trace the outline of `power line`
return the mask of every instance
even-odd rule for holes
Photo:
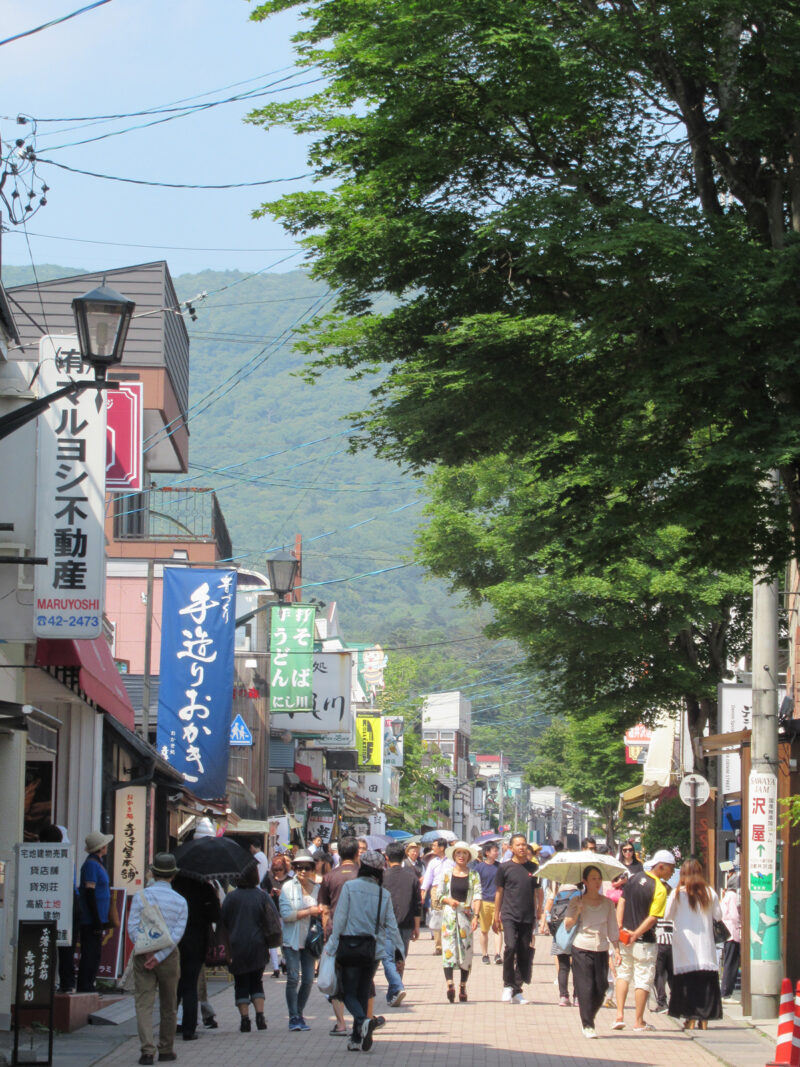
[[[95,0],[95,2],[88,5],[69,14],[49,21],[30,30],[12,36],[0,41],[1,46],[34,34],[69,20],[81,14],[110,2],[110,0]]]
[[[256,187],[302,180],[313,176],[312,172],[290,177],[235,183],[207,184],[172,183],[110,175],[71,167],[65,164],[35,156],[35,161],[42,164],[51,165],[63,170],[73,173],[100,179],[152,187],[183,189],[216,190],[224,190],[238,188]]]
[[[250,253],[283,252],[293,251],[291,247],[259,248],[212,247],[196,246],[174,246],[162,244],[155,245],[130,242],[106,241],[56,235],[49,235],[32,231],[28,231],[30,235],[42,239],[113,247],[136,248],[171,251],[221,252]],[[297,300],[306,299],[305,297],[290,297],[286,300]],[[212,305],[221,307],[239,305]],[[247,303],[260,303],[259,300]],[[265,302],[283,302],[278,300]],[[12,234],[16,231],[7,231]]]

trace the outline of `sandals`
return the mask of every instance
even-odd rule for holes
[[[617,1020],[612,1024],[611,1029],[617,1031],[623,1030],[625,1026],[624,1020]]]

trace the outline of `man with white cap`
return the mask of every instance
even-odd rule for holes
[[[95,980],[100,961],[103,934],[109,923],[110,895],[110,883],[104,860],[113,837],[98,831],[92,831],[85,837],[85,849],[88,854],[81,868],[79,884],[79,923],[81,952],[77,980],[77,993],[95,992]]]
[[[657,851],[642,871],[632,874],[625,883],[617,908],[617,918],[620,931],[620,962],[616,986],[617,1017],[611,1029],[620,1030],[624,1028],[624,1006],[630,982],[634,982],[635,1014],[633,1030],[640,1032],[651,1031],[655,1028],[644,1021],[644,1013],[654,980],[657,955],[655,929],[658,919],[664,916],[667,897],[666,881],[675,873],[675,855],[665,848]]]

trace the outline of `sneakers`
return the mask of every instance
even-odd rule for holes
[[[497,955],[496,953],[494,962],[498,965],[502,965],[502,958],[498,953]]]
[[[386,1018],[382,1015],[378,1015],[373,1017],[372,1021],[374,1030],[380,1029],[385,1026],[386,1022]]]
[[[294,1016],[289,1018],[288,1029],[290,1031],[301,1031],[303,1028],[302,1019],[298,1016]]]
[[[402,1002],[406,996],[406,991],[402,988],[398,993],[394,994],[388,1001],[389,1007],[399,1007]]]
[[[523,997],[522,993],[518,993],[513,995],[511,999],[514,1004],[523,1005],[529,1003],[528,1000]]]
[[[307,1023],[302,1015],[297,1018],[299,1024],[297,1029],[301,1031],[310,1031],[311,1027]],[[263,1028],[266,1029],[266,1026]]]
[[[501,999],[502,1002],[511,1002],[513,994],[513,989],[510,987],[504,987]]]
[[[485,964],[490,964],[490,957],[487,955],[483,955],[482,958],[482,963]]]
[[[584,1027],[582,1031],[584,1038],[591,1039],[596,1039],[597,1035],[596,1031],[590,1027]]]
[[[568,996],[562,996],[559,1000],[559,1006],[564,1007],[571,1007],[572,1005],[570,1000]]]
[[[660,1014],[666,1014],[668,1011],[668,1004],[656,1006],[655,1013]]]
[[[573,996],[572,1005],[575,1007],[579,1007],[579,1001],[576,993]]]
[[[372,1018],[365,1021],[362,1025],[361,1052],[367,1052],[371,1050],[373,1043],[373,1034],[376,1027],[376,1019]]]

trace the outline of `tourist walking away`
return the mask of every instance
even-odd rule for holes
[[[323,877],[317,901],[322,908],[323,925],[326,938],[330,937],[338,899],[345,884],[357,876],[358,868],[359,844],[354,836],[343,836],[339,842],[340,865]],[[328,998],[335,1016],[335,1023],[330,1032],[335,1037],[348,1036],[348,1031],[344,1017],[344,1003],[340,987],[334,995]]]
[[[674,873],[675,857],[668,849],[657,850],[650,862],[650,869],[634,873],[627,880],[617,907],[617,918],[620,931],[620,958],[616,987],[617,1017],[611,1029],[624,1030],[624,1007],[630,983],[634,985],[635,1015],[633,1029],[638,1032],[650,1031],[655,1028],[644,1020],[644,1014],[654,979],[657,954],[655,927],[658,919],[664,916],[667,894],[666,882]]]
[[[283,952],[287,967],[286,1000],[289,1017],[288,1029],[292,1031],[310,1031],[303,1014],[313,984],[317,957],[309,946],[309,938],[318,923],[322,937],[322,908],[316,903],[320,887],[315,880],[315,858],[309,851],[298,851],[292,859],[293,877],[285,881],[281,889],[279,900],[280,914],[283,925]]]
[[[442,909],[442,958],[444,973],[447,984],[447,999],[452,1004],[455,1000],[454,974],[456,969],[460,971],[459,1002],[468,1001],[467,984],[472,964],[473,950],[473,935],[478,925],[481,899],[481,881],[477,871],[469,869],[469,863],[477,859],[478,849],[464,841],[455,841],[446,851],[447,858],[452,860],[453,866],[445,872],[441,885],[440,898]]]
[[[562,1008],[578,1005],[575,981],[573,974],[573,1000],[569,994],[569,978],[572,967],[572,947],[565,949],[559,946],[555,934],[566,916],[569,903],[572,898],[579,895],[580,891],[576,885],[567,883],[562,884],[552,883],[551,894],[546,904],[538,932],[543,934],[552,933],[552,940],[550,952],[556,963],[559,1004]]]
[[[669,1005],[669,1016],[684,1019],[684,1029],[707,1029],[709,1019],[722,1019],[721,996],[713,922],[722,919],[722,912],[717,894],[705,879],[702,866],[697,859],[687,859],[680,868],[680,881],[670,900],[666,916],[674,921],[673,946],[673,982]]]
[[[198,983],[210,943],[211,925],[220,919],[220,903],[216,891],[209,882],[179,873],[172,883],[172,888],[187,901],[188,915],[185,931],[179,942],[180,974],[177,992],[178,1000],[182,1006],[181,1034],[184,1041],[197,1040],[198,1006]]]
[[[602,895],[602,873],[598,867],[587,865],[582,871],[583,893],[569,900],[564,923],[567,932],[577,925],[578,929],[572,944],[573,983],[577,996],[584,1038],[596,1038],[595,1022],[596,1016],[605,999],[608,981],[609,946],[615,950],[615,959],[619,960],[619,929],[614,904]]]
[[[433,858],[428,861],[421,887],[423,898],[430,892],[430,906],[428,914],[428,928],[431,930],[434,942],[434,954],[441,955],[442,951],[441,944],[441,907],[439,899],[439,888],[447,863],[446,857],[447,841],[443,837],[433,842],[431,851]]]
[[[721,902],[722,918],[729,931],[729,936],[724,945],[721,993],[723,1001],[732,1001],[740,966],[741,952],[741,919],[739,893],[739,875],[734,873],[728,879],[726,889]]]
[[[493,928],[497,933],[502,923],[505,941],[503,957],[503,1001],[518,1004],[528,1003],[522,995],[523,985],[530,983],[534,953],[534,925],[540,920],[542,912],[542,894],[536,874],[538,866],[528,859],[527,841],[524,834],[512,834],[510,845],[512,856],[510,862],[499,865],[496,883],[495,912]]]
[[[334,956],[341,971],[342,994],[347,1009],[353,1017],[353,1028],[347,1049],[368,1052],[372,1047],[376,1020],[369,1017],[369,1004],[375,971],[387,937],[391,938],[398,951],[403,952],[403,944],[397,926],[389,893],[383,887],[383,857],[377,852],[368,850],[362,854],[357,877],[343,885],[336,907],[332,932],[325,951]]]
[[[103,935],[109,925],[110,897],[110,884],[105,862],[109,844],[114,836],[92,831],[85,837],[85,849],[88,855],[80,869],[79,890],[79,927],[81,951],[77,979],[77,993],[95,992],[95,981],[100,961]]]
[[[267,1024],[264,1012],[264,992],[262,978],[270,948],[280,944],[281,936],[280,921],[270,897],[259,888],[258,866],[254,860],[239,877],[239,886],[227,895],[222,905],[221,918],[228,932],[230,945],[230,970],[234,977],[234,998],[240,1014],[240,1032],[251,1032],[250,1003],[254,1005],[257,1030],[267,1030]]]
[[[134,942],[134,953],[139,934],[143,927],[143,909],[146,905],[160,916],[160,925],[166,929],[168,945],[153,952],[147,951],[135,954],[133,964],[135,1009],[141,1052],[139,1064],[154,1064],[157,1051],[159,1062],[175,1061],[174,1043],[177,1021],[177,992],[180,966],[177,946],[185,931],[188,915],[187,901],[172,889],[171,883],[177,872],[175,857],[169,853],[157,853],[150,870],[154,881],[133,897],[128,920],[128,937]],[[159,995],[159,1038],[156,1046],[154,1035],[153,1013],[156,989]]]
[[[421,893],[419,879],[413,867],[405,867],[404,862],[405,850],[400,842],[391,842],[386,847],[387,865],[383,873],[383,885],[390,895],[397,925],[403,945],[403,958],[397,958],[398,954],[390,938],[386,940],[383,964],[388,986],[386,995],[389,1007],[399,1007],[406,995],[403,979],[405,963],[410,942],[418,939],[422,912]]]

